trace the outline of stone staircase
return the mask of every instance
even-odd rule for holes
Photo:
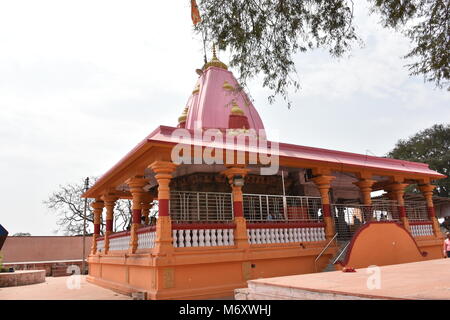
[[[335,264],[340,261],[343,261],[345,258],[349,247],[350,241],[351,240],[344,241],[340,241],[338,240],[339,249],[336,253],[330,260],[326,267],[321,271],[324,272],[329,272],[336,271]]]

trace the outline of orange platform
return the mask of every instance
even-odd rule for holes
[[[366,299],[450,299],[450,259],[438,259],[427,261],[393,265],[380,267],[380,288],[369,289],[367,285],[369,277],[374,274],[365,268],[359,269],[352,273],[340,271],[290,276],[253,280],[249,281],[249,288],[245,290],[238,290],[237,299],[309,299],[313,300],[324,299],[341,299],[345,300]]]

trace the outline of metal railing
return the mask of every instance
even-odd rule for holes
[[[288,196],[276,195],[249,194],[243,194],[243,209],[246,220],[250,222],[257,222],[268,221],[266,222],[283,221],[310,222],[318,222],[322,221],[322,211],[321,198],[317,197]]]
[[[172,221],[186,222],[190,221],[195,222],[203,221],[201,222],[228,221],[234,220],[232,198],[231,193],[198,192],[186,191],[171,191],[170,206],[170,213]]]
[[[351,242],[352,241],[347,241],[342,244],[338,252],[337,252],[335,257],[331,260],[331,264],[335,264],[340,260],[342,256],[347,253],[347,250]]]
[[[336,232],[335,234],[332,238],[326,245],[315,259],[314,263],[315,269],[316,273],[317,271],[317,263],[320,258],[333,242],[337,237],[338,235]]]
[[[354,233],[364,224],[371,221],[399,221],[399,212],[397,202],[387,201],[375,201],[372,205],[352,204],[332,204],[332,215],[334,219],[336,231],[338,234],[338,240],[347,240],[351,239]]]
[[[429,221],[429,220],[426,203],[425,201],[405,201],[405,206],[406,214],[407,216],[410,221]]]

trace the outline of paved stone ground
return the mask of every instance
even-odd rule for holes
[[[379,267],[379,288],[372,286],[375,274],[373,269],[359,269],[354,273],[346,273],[339,271],[281,277],[253,280],[249,281],[248,299],[341,299],[346,298],[391,299],[450,299],[450,259],[438,259],[426,261],[386,266]]]
[[[0,300],[131,300],[132,298],[98,286],[89,283],[85,280],[85,276],[78,276],[80,280],[78,289],[76,285],[75,277],[46,277],[46,281],[44,283],[22,286],[0,288]]]

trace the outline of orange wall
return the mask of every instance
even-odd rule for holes
[[[419,248],[418,244],[403,227],[393,222],[371,222],[360,229],[355,235],[350,244],[346,259],[342,265],[353,268],[364,268],[373,265],[381,266],[421,261],[438,258],[442,258],[442,253],[438,254],[437,249],[442,246],[436,245],[427,248],[421,247]],[[426,251],[426,255],[421,254]]]
[[[16,237],[7,237],[7,238],[1,251],[4,263],[11,262],[51,261],[58,260],[63,260],[82,259],[82,250],[83,239],[82,237],[66,236],[34,236],[22,237],[18,236]],[[92,237],[86,237],[86,258],[89,254],[92,241]]]

